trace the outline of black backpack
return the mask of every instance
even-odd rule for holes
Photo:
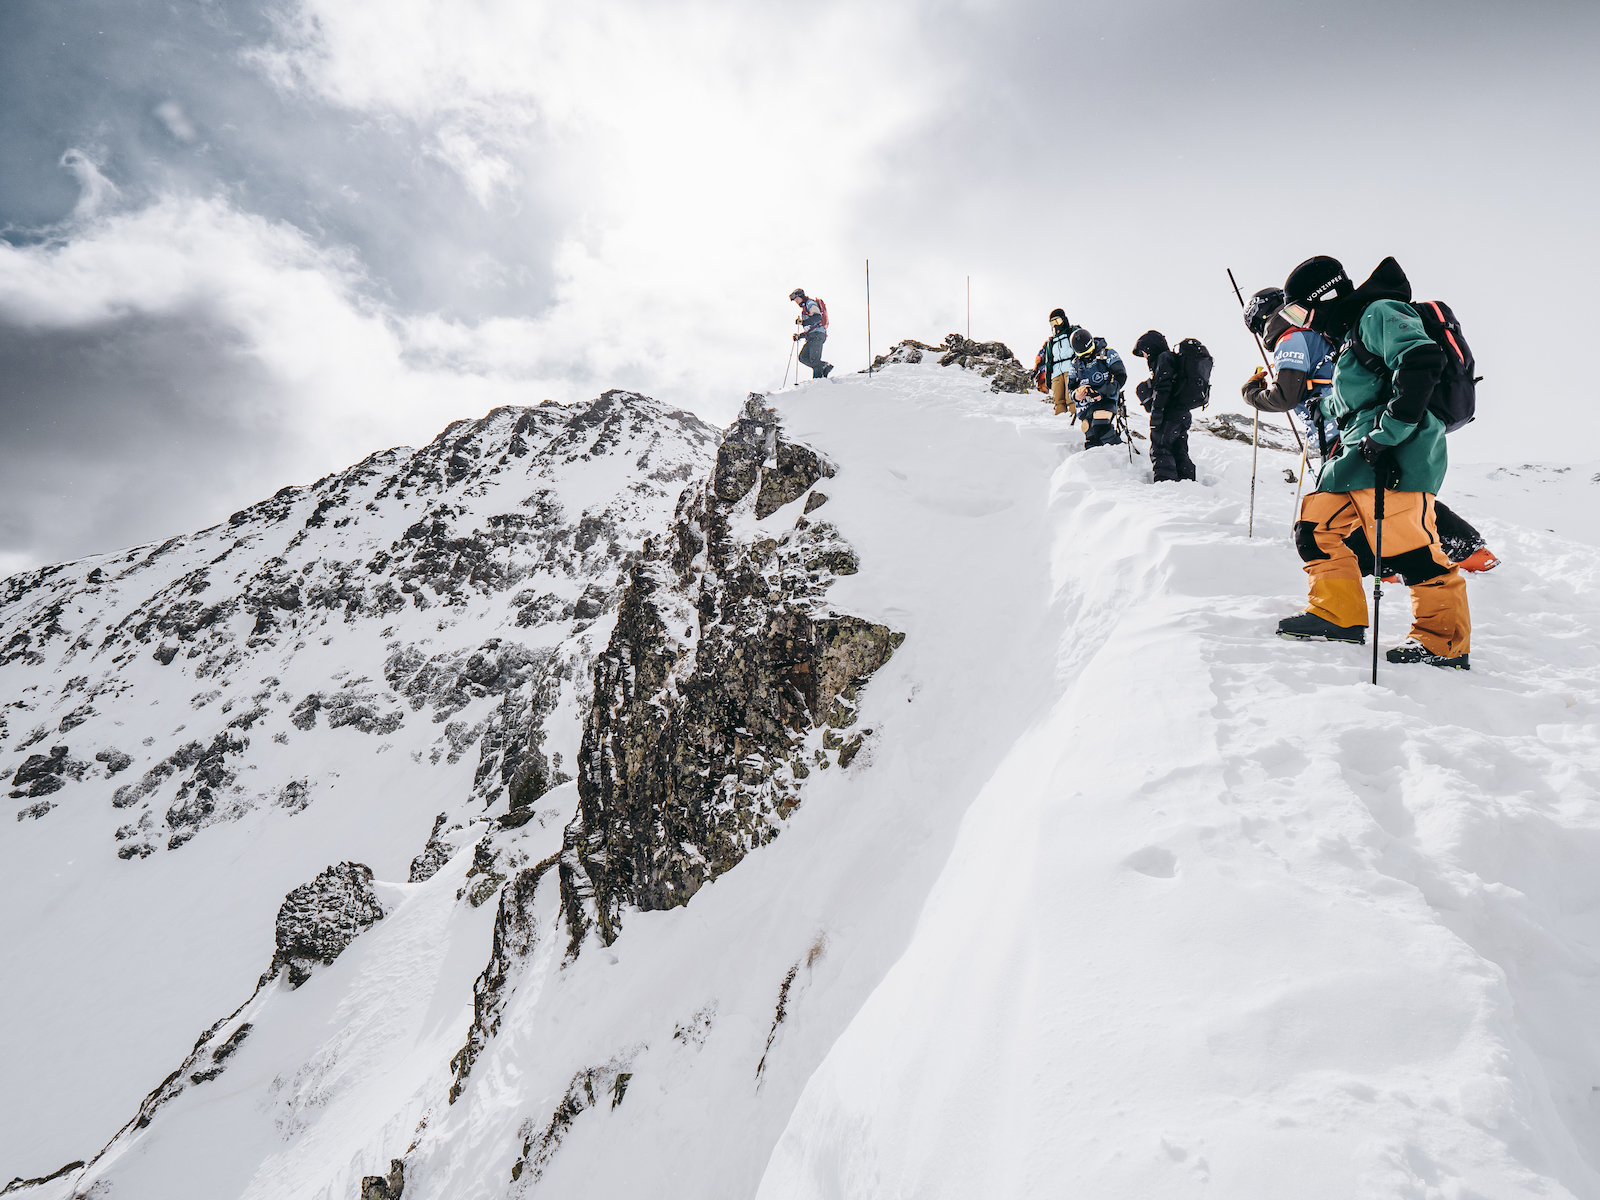
[[[1182,379],[1175,390],[1174,397],[1179,404],[1188,409],[1202,408],[1208,404],[1211,388],[1212,357],[1202,343],[1192,338],[1185,338],[1173,349],[1182,367]]]
[[[1447,433],[1455,431],[1475,419],[1475,385],[1482,377],[1474,375],[1475,360],[1464,336],[1461,325],[1448,305],[1441,301],[1413,302],[1411,306],[1420,316],[1425,333],[1444,351],[1445,366],[1427,407],[1444,425]],[[1385,391],[1392,386],[1392,374],[1381,357],[1370,352],[1360,341],[1359,326],[1351,334],[1348,347],[1361,365],[1384,381]]]

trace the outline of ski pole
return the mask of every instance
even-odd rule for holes
[[[786,388],[788,384],[788,378],[790,369],[790,365],[794,358],[796,347],[796,341],[792,337],[791,342],[790,353],[786,360],[786,364],[781,388]]]
[[[1256,343],[1269,377],[1275,380],[1272,365],[1267,355],[1264,344],[1258,334],[1251,330],[1253,339]],[[1232,273],[1231,268],[1227,268],[1227,273],[1242,310],[1246,310],[1247,306],[1240,289]]]
[[[1384,494],[1388,464],[1385,458],[1380,460],[1375,469],[1375,534],[1372,630],[1373,638],[1373,652],[1371,682],[1376,686],[1379,656],[1379,621],[1382,590],[1383,565],[1381,549],[1382,527],[1384,515]]]
[[[1307,453],[1302,445],[1297,482],[1297,488],[1291,516],[1291,535],[1295,523],[1298,519],[1299,506],[1303,487],[1303,481],[1307,463]]]
[[[1249,515],[1247,527],[1247,537],[1253,537],[1253,511],[1256,487],[1259,438],[1260,412],[1258,408],[1254,416],[1252,446],[1252,472],[1249,503]]]
[[[1253,423],[1252,450],[1252,469],[1247,530],[1247,537],[1253,537],[1253,514],[1256,484],[1259,437],[1260,413],[1257,408]],[[1272,368],[1266,354],[1264,344],[1252,329],[1252,336],[1257,345],[1269,378],[1272,378]],[[1227,268],[1228,277],[1242,310],[1247,308],[1244,298],[1231,269]]]

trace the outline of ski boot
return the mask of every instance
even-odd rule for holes
[[[1397,664],[1422,663],[1447,669],[1470,670],[1469,655],[1465,653],[1452,657],[1441,656],[1430,651],[1413,638],[1408,638],[1405,642],[1387,652],[1386,657],[1388,662]]]
[[[1491,570],[1500,565],[1500,560],[1485,546],[1481,546],[1469,556],[1455,565],[1462,571],[1471,572],[1485,572]]]
[[[1341,627],[1311,612],[1303,612],[1281,620],[1277,629],[1278,636],[1299,640],[1320,640],[1365,645],[1366,626]]]

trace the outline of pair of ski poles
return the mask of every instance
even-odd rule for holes
[[[796,359],[796,352],[797,338],[792,338],[789,357],[786,363],[782,386],[786,388],[788,384],[790,363],[794,365],[794,385],[799,386],[798,371],[801,364]]]

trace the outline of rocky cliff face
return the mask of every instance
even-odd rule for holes
[[[575,957],[591,933],[607,944],[615,939],[627,911],[673,908],[781,832],[785,818],[803,801],[804,782],[813,772],[845,768],[863,751],[873,731],[855,728],[858,691],[900,644],[904,635],[835,609],[826,596],[833,579],[861,570],[856,553],[825,518],[826,484],[835,469],[812,449],[785,437],[774,412],[752,394],[741,416],[725,434],[710,476],[684,489],[669,530],[646,542],[621,599],[615,630],[593,669],[593,693],[578,761],[579,811],[558,854],[515,873],[500,896],[492,961],[477,983],[473,1032],[455,1063],[457,1097],[478,1053],[494,1031],[518,965],[551,930],[539,930],[532,907],[541,884],[558,886],[567,958]],[[501,852],[493,835],[479,847],[487,865]]]

